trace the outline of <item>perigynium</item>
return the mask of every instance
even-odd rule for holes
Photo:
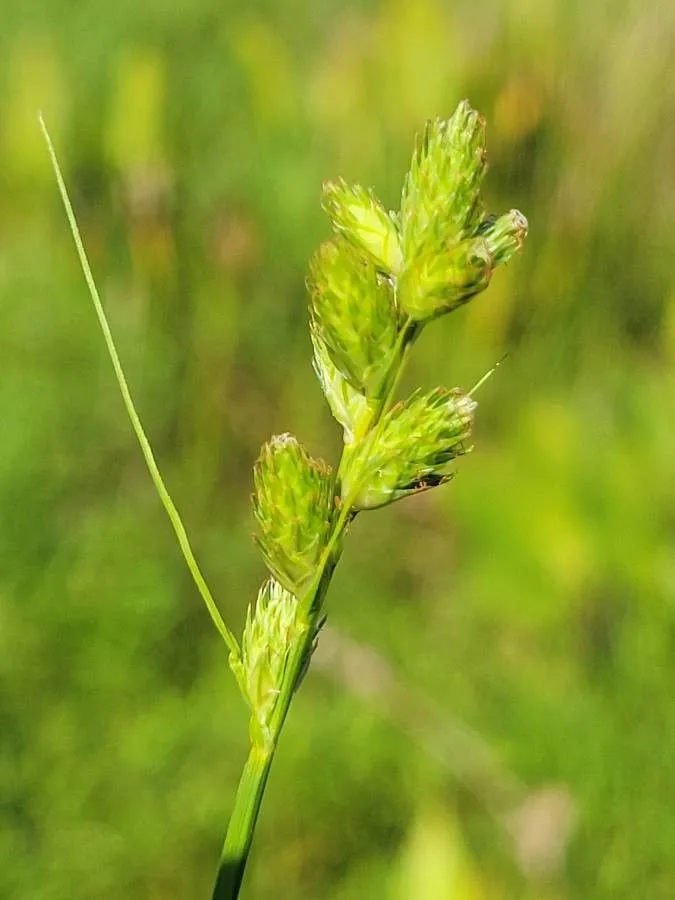
[[[370,190],[338,180],[323,185],[323,205],[335,235],[315,252],[309,271],[309,321],[316,374],[331,411],[343,430],[343,452],[336,469],[313,458],[291,434],[276,435],[264,445],[254,471],[254,511],[258,526],[257,543],[270,574],[248,611],[241,645],[226,626],[192,552],[185,530],[163,481],[135,409],[95,285],[49,136],[42,125],[80,260],[124,400],[151,475],[174,528],[187,563],[210,614],[229,651],[230,666],[250,713],[250,752],[241,777],[225,839],[213,895],[214,900],[237,898],[269,772],[287,712],[309,663],[324,619],[327,590],[354,516],[450,481],[457,459],[469,452],[476,403],[471,392],[442,387],[396,400],[396,388],[409,355],[422,329],[431,321],[465,303],[488,286],[496,268],[505,263],[523,246],[528,222],[517,209],[500,216],[485,214],[480,188],[486,171],[485,122],[464,100],[449,120],[430,121],[417,144],[405,179],[399,212],[388,212]]]

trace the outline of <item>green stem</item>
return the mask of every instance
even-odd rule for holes
[[[148,469],[155,487],[175,532],[181,550],[190,572],[215,626],[233,655],[239,656],[239,647],[235,637],[225,624],[193,553],[186,531],[177,509],[166,487],[154,457],[152,449],[138,416],[123,370],[83,244],[73,209],[50,136],[41,115],[39,121],[45,139],[60,193],[85,279],[104,338],[127,413],[141,448]]]
[[[308,626],[292,649],[270,725],[271,745],[264,754],[253,748],[245,765],[239,784],[223,847],[212,900],[234,900],[238,897],[255,827],[271,766],[285,720],[315,638],[317,620],[334,571],[342,552],[341,539],[349,523],[354,497],[348,496],[344,501],[312,583],[300,600],[298,613]],[[371,434],[384,413],[390,406],[407,361],[409,349],[417,333],[415,326],[408,321],[402,330],[399,346],[400,351],[394,360],[386,381],[387,387],[382,401],[373,412],[369,428]],[[343,464],[350,461],[344,450],[337,473],[343,473]]]
[[[239,783],[222,851],[212,900],[237,900],[252,841],[253,835],[271,766],[278,744],[279,738],[297,685],[314,639],[317,618],[334,569],[340,554],[338,541],[347,521],[346,515],[340,517],[332,534],[329,546],[333,548],[330,561],[327,555],[321,570],[321,575],[303,598],[302,608],[309,607],[311,611],[307,616],[307,628],[292,649],[284,679],[270,725],[271,743],[264,754],[254,748],[250,752]]]
[[[216,882],[213,893],[213,900],[229,900],[238,896],[258,814],[273,758],[273,751],[264,753],[254,747],[251,751],[244,767],[237,791],[233,812],[229,823]]]

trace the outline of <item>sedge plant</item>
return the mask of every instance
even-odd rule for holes
[[[453,477],[457,460],[469,451],[476,404],[472,391],[441,387],[397,400],[397,386],[419,334],[432,321],[456,309],[487,288],[495,270],[522,247],[528,223],[517,209],[500,216],[486,214],[480,190],[486,170],[485,120],[464,100],[448,120],[432,120],[418,139],[403,186],[400,210],[388,211],[370,190],[338,180],[323,185],[323,207],[330,221],[333,237],[318,249],[309,267],[309,321],[316,374],[332,414],[343,429],[343,451],[336,468],[313,458],[292,434],[277,435],[264,445],[255,466],[253,507],[258,529],[256,540],[269,574],[249,610],[240,642],[225,624],[195,558],[183,524],[161,476],[132,399],[94,281],[51,141],[41,122],[81,264],[130,420],[194,581],[227,648],[230,666],[249,711],[250,750],[237,790],[215,882],[212,900],[231,900],[238,897],[269,773],[286,716],[313,653],[325,615],[327,592],[354,517],[448,482]]]

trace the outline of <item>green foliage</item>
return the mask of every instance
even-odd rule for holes
[[[458,845],[489,900],[671,900],[675,892],[675,765],[673,548],[675,299],[672,254],[675,117],[669,114],[675,6],[661,3],[575,5],[508,0],[494,16],[468,0],[313,5],[174,4],[6,3],[0,61],[0,283],[3,433],[0,453],[0,896],[25,900],[181,900],[206,895],[246,747],[246,710],[176,549],[134,443],[88,308],[35,119],[41,108],[56,141],[139,411],[225,619],[240,624],[261,580],[260,559],[250,541],[250,464],[268,433],[288,429],[308,439],[312,454],[333,459],[337,434],[311,372],[302,286],[308,257],[329,235],[317,202],[317,185],[331,172],[376,188],[386,208],[394,208],[414,133],[428,117],[448,116],[459,97],[470,96],[488,119],[487,210],[521,206],[533,224],[526,250],[495,275],[487,294],[421,334],[401,396],[418,384],[469,384],[508,349],[512,355],[480,399],[475,449],[450,487],[355,520],[327,624],[364,642],[354,669],[324,668],[325,637],[296,702],[272,779],[249,872],[248,897],[296,900],[378,900],[405,890],[412,857],[437,872]],[[580,819],[563,865],[540,882],[519,867],[500,825],[502,793],[485,777],[486,802],[466,775],[464,730],[478,730],[511,776],[533,788],[551,782],[568,787]],[[376,649],[455,737],[438,753],[422,713],[405,733],[383,717]],[[444,810],[446,840],[429,840],[429,808]],[[341,394],[362,408],[365,399],[342,385]]]

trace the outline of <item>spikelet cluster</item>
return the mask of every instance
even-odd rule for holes
[[[321,609],[315,603],[318,585],[339,554],[343,525],[359,511],[378,508],[451,480],[455,461],[469,451],[476,402],[460,389],[438,388],[428,393],[418,391],[392,407],[390,403],[402,358],[427,322],[454,310],[488,287],[495,270],[521,249],[527,233],[527,220],[517,209],[498,216],[486,214],[480,191],[487,168],[484,119],[464,100],[448,120],[431,120],[416,145],[397,212],[389,212],[370,190],[338,180],[323,185],[323,207],[329,218],[334,236],[320,247],[311,262],[308,280],[313,366],[334,417],[342,425],[345,448],[337,476],[324,462],[313,459],[291,434],[276,436],[264,445],[254,470],[254,510],[258,528],[256,540],[272,576],[249,611],[240,655],[230,661],[252,713],[251,734],[260,747],[270,740],[269,725],[292,646],[301,635],[308,662],[306,629],[312,628],[315,641]]]
[[[495,268],[506,262],[522,247],[528,228],[527,219],[516,210],[499,217],[485,215],[480,189],[487,167],[484,119],[463,100],[449,121],[435,120],[429,123],[415,150],[403,190],[400,218],[401,239],[404,261],[398,297],[402,310],[418,321],[426,321],[457,308],[488,286]]]
[[[418,327],[462,305],[488,286],[496,267],[506,262],[521,248],[528,230],[526,218],[516,210],[500,216],[486,215],[480,191],[487,167],[484,119],[464,100],[449,119],[430,121],[415,148],[402,193],[400,211],[389,213],[370,190],[340,180],[324,184],[323,204],[336,238],[318,251],[310,272],[310,319],[314,353],[314,365],[331,410],[344,429],[345,442],[350,444],[368,427],[370,410],[388,387],[387,373],[412,324]]]

